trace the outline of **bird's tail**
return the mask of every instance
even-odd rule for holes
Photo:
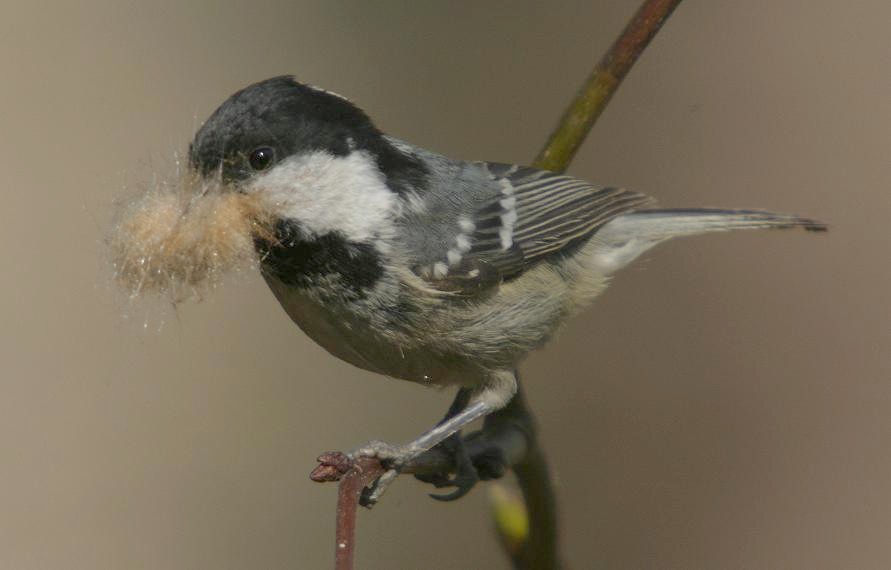
[[[657,239],[719,231],[726,231],[740,229],[778,229],[801,228],[807,231],[821,232],[828,229],[824,223],[811,219],[793,215],[754,210],[702,209],[652,209],[635,211],[622,217],[637,226],[638,236],[642,233]]]
[[[614,271],[626,265],[645,251],[667,239],[704,233],[744,229],[778,229],[801,228],[807,231],[818,232],[828,231],[827,225],[815,220],[794,215],[752,210],[704,209],[649,209],[633,211],[619,216],[605,225],[595,234],[598,262],[608,272]]]

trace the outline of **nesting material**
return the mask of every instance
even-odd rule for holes
[[[198,295],[218,284],[226,273],[253,268],[258,262],[253,243],[255,238],[273,241],[271,209],[258,194],[244,194],[229,188],[218,179],[209,181],[188,172],[175,182],[158,184],[124,207],[109,239],[109,243],[116,280],[132,296],[156,295],[177,302]]]

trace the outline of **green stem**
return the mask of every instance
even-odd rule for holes
[[[645,0],[626,27],[597,65],[564,113],[556,128],[534,162],[535,167],[560,172],[566,169],[613,95],[640,55],[676,7],[680,4],[681,0]]]
[[[682,0],[645,0],[625,28],[593,70],[576,96],[565,111],[556,128],[533,164],[539,168],[560,172],[566,169],[619,86],[641,54]],[[526,541],[515,555],[511,556],[515,567],[524,570],[559,570],[562,566],[559,556],[556,497],[545,457],[533,429],[525,456],[513,467],[525,501],[530,530]],[[522,394],[518,393],[511,405],[519,415],[526,415],[527,421],[533,421]]]

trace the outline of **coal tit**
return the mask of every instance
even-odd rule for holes
[[[593,300],[607,285],[611,275],[660,242],[673,237],[736,229],[787,228],[826,229],[821,223],[801,217],[752,210],[658,209],[645,194],[614,187],[600,187],[566,175],[515,165],[454,160],[381,133],[363,111],[343,97],[284,76],[261,81],[234,94],[217,109],[197,132],[189,152],[190,167],[202,178],[220,178],[230,192],[264,196],[274,207],[273,236],[255,238],[264,278],[286,312],[305,333],[332,354],[362,369],[427,385],[459,387],[466,404],[416,440],[402,447],[373,442],[353,454],[377,456],[391,468],[378,487],[382,490],[404,462],[452,436],[465,425],[505,406],[516,393],[515,368],[530,351],[543,345],[565,319]]]

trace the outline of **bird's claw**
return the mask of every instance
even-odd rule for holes
[[[447,473],[436,473],[423,476],[415,475],[419,480],[433,484],[436,488],[455,487],[454,491],[443,494],[429,494],[430,497],[436,500],[446,502],[457,500],[468,494],[480,479],[473,462],[470,457],[459,433],[455,433],[439,445],[454,458],[455,468],[454,477]]]
[[[388,469],[370,485],[362,490],[359,499],[359,504],[364,507],[370,508],[374,506],[380,499],[399,474],[398,469]]]
[[[372,441],[354,450],[348,454],[351,459],[362,457],[378,459],[386,471],[370,485],[363,490],[359,500],[360,505],[370,508],[377,503],[392,483],[398,476],[401,469],[406,462],[418,454],[418,451],[409,447],[393,445],[382,441]]]
[[[501,449],[493,446],[483,450],[482,452],[475,454],[472,458],[473,465],[478,475],[480,480],[485,481],[499,479],[504,476],[509,467],[503,452]]]
[[[395,467],[400,467],[408,460],[417,455],[417,451],[407,446],[400,446],[391,444],[381,441],[374,440],[350,452],[348,456],[353,459],[361,457],[378,459],[386,468]]]

